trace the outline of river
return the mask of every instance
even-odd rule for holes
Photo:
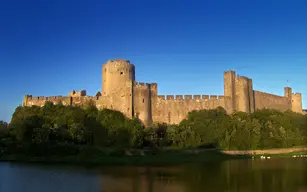
[[[89,168],[72,166],[56,165],[21,164],[0,162],[0,191],[3,192],[205,192],[209,191],[238,192],[242,191],[247,192],[257,191],[280,192],[307,192],[307,159],[299,158],[274,158],[263,160],[259,159],[253,160],[235,160],[216,163],[199,164],[176,166],[142,167],[131,166],[117,167],[101,167]]]

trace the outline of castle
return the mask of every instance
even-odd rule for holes
[[[301,93],[293,93],[290,87],[284,87],[284,96],[280,96],[258,91],[253,89],[253,84],[252,79],[242,76],[237,76],[235,71],[230,71],[224,72],[224,95],[192,95],[158,95],[158,85],[155,83],[141,83],[135,81],[135,66],[127,60],[118,59],[116,60],[110,60],[102,66],[102,92],[98,92],[95,96],[87,96],[85,90],[77,92],[72,90],[68,96],[34,97],[31,95],[24,95],[23,106],[33,106],[31,105],[43,106],[47,100],[56,103],[61,103],[65,105],[80,106],[90,101],[95,103],[98,109],[107,108],[120,111],[128,117],[131,118],[138,115],[139,119],[143,122],[145,126],[149,126],[154,122],[162,122],[170,124],[174,123],[178,123],[185,118],[189,111],[204,109],[213,109],[221,106],[229,113],[236,111],[240,111],[249,113],[259,109],[267,108],[270,109],[275,109],[283,111],[290,110],[300,113],[304,113],[302,106],[302,97]]]

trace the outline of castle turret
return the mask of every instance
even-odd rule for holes
[[[302,94],[300,93],[294,93],[296,94],[292,94],[292,111],[299,113],[303,113],[302,104]]]
[[[289,101],[290,107],[289,107],[293,112],[302,113],[303,113],[302,104],[302,94],[300,93],[292,93],[292,88],[288,87],[285,87],[284,90],[284,96],[289,99]]]
[[[116,110],[120,111],[126,115],[126,116],[131,118],[133,115],[133,83],[135,79],[135,66],[127,60],[118,59],[116,60],[111,60],[107,61],[107,63],[103,65],[102,70],[102,96],[108,96],[109,101],[107,107]]]
[[[227,71],[225,72],[224,73],[224,96],[230,100],[226,100],[229,101],[231,101],[225,105],[228,107],[226,107],[229,112],[233,112],[231,111],[235,110],[236,101],[235,100],[235,81],[236,75],[235,71]]]
[[[158,87],[157,83],[151,83],[150,85],[151,93],[152,95],[157,96],[158,92]]]
[[[25,95],[23,99],[22,106],[27,106],[29,95]]]
[[[255,112],[256,108],[255,110],[256,105],[255,107],[255,101],[253,87],[253,83],[252,79],[248,78],[248,91],[249,103],[250,111],[251,113]]]
[[[292,110],[292,88],[288,87],[285,87],[284,90],[284,97],[288,99],[288,106],[289,104],[288,109],[291,110]]]
[[[249,112],[250,112],[250,105],[249,88],[249,80],[247,77],[241,76],[237,76],[236,79],[235,83],[236,97],[236,111]]]
[[[227,109],[228,112],[237,111],[241,111],[249,113],[255,111],[254,97],[253,88],[253,80],[246,77],[236,75],[236,72],[232,71],[227,71],[225,72],[224,73],[224,96],[226,97],[225,101],[225,105]]]
[[[292,88],[288,87],[285,87],[284,90],[284,96],[290,98],[291,100],[292,92]]]
[[[152,123],[152,112],[151,93],[152,93],[151,89],[151,85],[147,83],[139,83],[135,82],[134,84],[133,97],[133,103],[134,113],[137,114],[138,114],[138,118],[143,122],[145,126],[150,126]]]
[[[131,61],[126,60],[118,59],[116,60],[111,60],[107,61],[107,63],[103,65],[102,72],[102,95],[108,95],[112,93],[114,93],[126,86],[127,83],[132,83],[135,79],[135,66],[129,62]]]
[[[256,111],[255,110],[254,98],[253,89],[253,84],[252,79],[242,76],[237,76],[235,72],[233,71],[228,71],[224,72],[224,96],[226,97],[225,101],[225,105],[227,109],[228,112],[237,111],[247,112],[247,113]]]

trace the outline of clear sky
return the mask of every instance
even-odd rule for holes
[[[291,86],[294,92],[301,92],[303,96],[303,107],[307,109],[307,1],[303,0],[292,1],[248,0],[237,1],[233,0],[204,0],[200,1],[186,0],[92,0],[86,1],[72,0],[30,0],[24,1],[9,0],[0,2],[0,63],[1,67],[0,84],[0,119],[9,121],[15,108],[20,105],[25,94],[31,94],[35,96],[48,96],[67,95],[70,90],[86,89],[89,96],[101,90],[101,66],[109,59],[121,58],[130,60],[136,67],[136,80],[142,82],[157,82],[159,94],[223,94],[223,72],[230,69],[235,69],[240,75],[252,78],[254,83],[254,89],[281,95],[285,86]]]

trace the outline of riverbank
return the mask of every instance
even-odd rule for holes
[[[261,156],[265,155],[276,156],[290,156],[294,154],[300,154],[306,152],[307,154],[307,147],[297,147],[293,148],[284,148],[274,149],[256,150],[224,150],[221,152],[230,155],[239,155],[256,156]]]
[[[0,157],[0,161],[18,162],[37,163],[46,163],[91,165],[173,165],[180,164],[213,162],[237,159],[243,159],[260,158],[261,156],[278,157],[299,157],[307,155],[307,148],[302,147],[298,148],[279,149],[257,150],[251,150],[241,151],[229,150],[207,149],[194,149],[186,150],[174,149],[152,150],[110,150],[87,147],[85,148],[80,148],[79,153],[68,155],[43,155],[37,156],[21,154],[7,154],[3,153]]]
[[[249,158],[244,155],[228,155],[221,152],[217,150],[212,150],[197,152],[190,152],[177,150],[145,151],[147,152],[141,151],[131,150],[133,151],[126,151],[125,154],[105,154],[99,153],[85,154],[81,151],[79,154],[66,156],[44,156],[36,157],[18,154],[7,155],[3,155],[0,157],[0,161],[22,162],[43,163],[56,163],[71,164],[94,165],[171,165],[191,163],[201,163],[213,161],[219,161],[235,159]]]

